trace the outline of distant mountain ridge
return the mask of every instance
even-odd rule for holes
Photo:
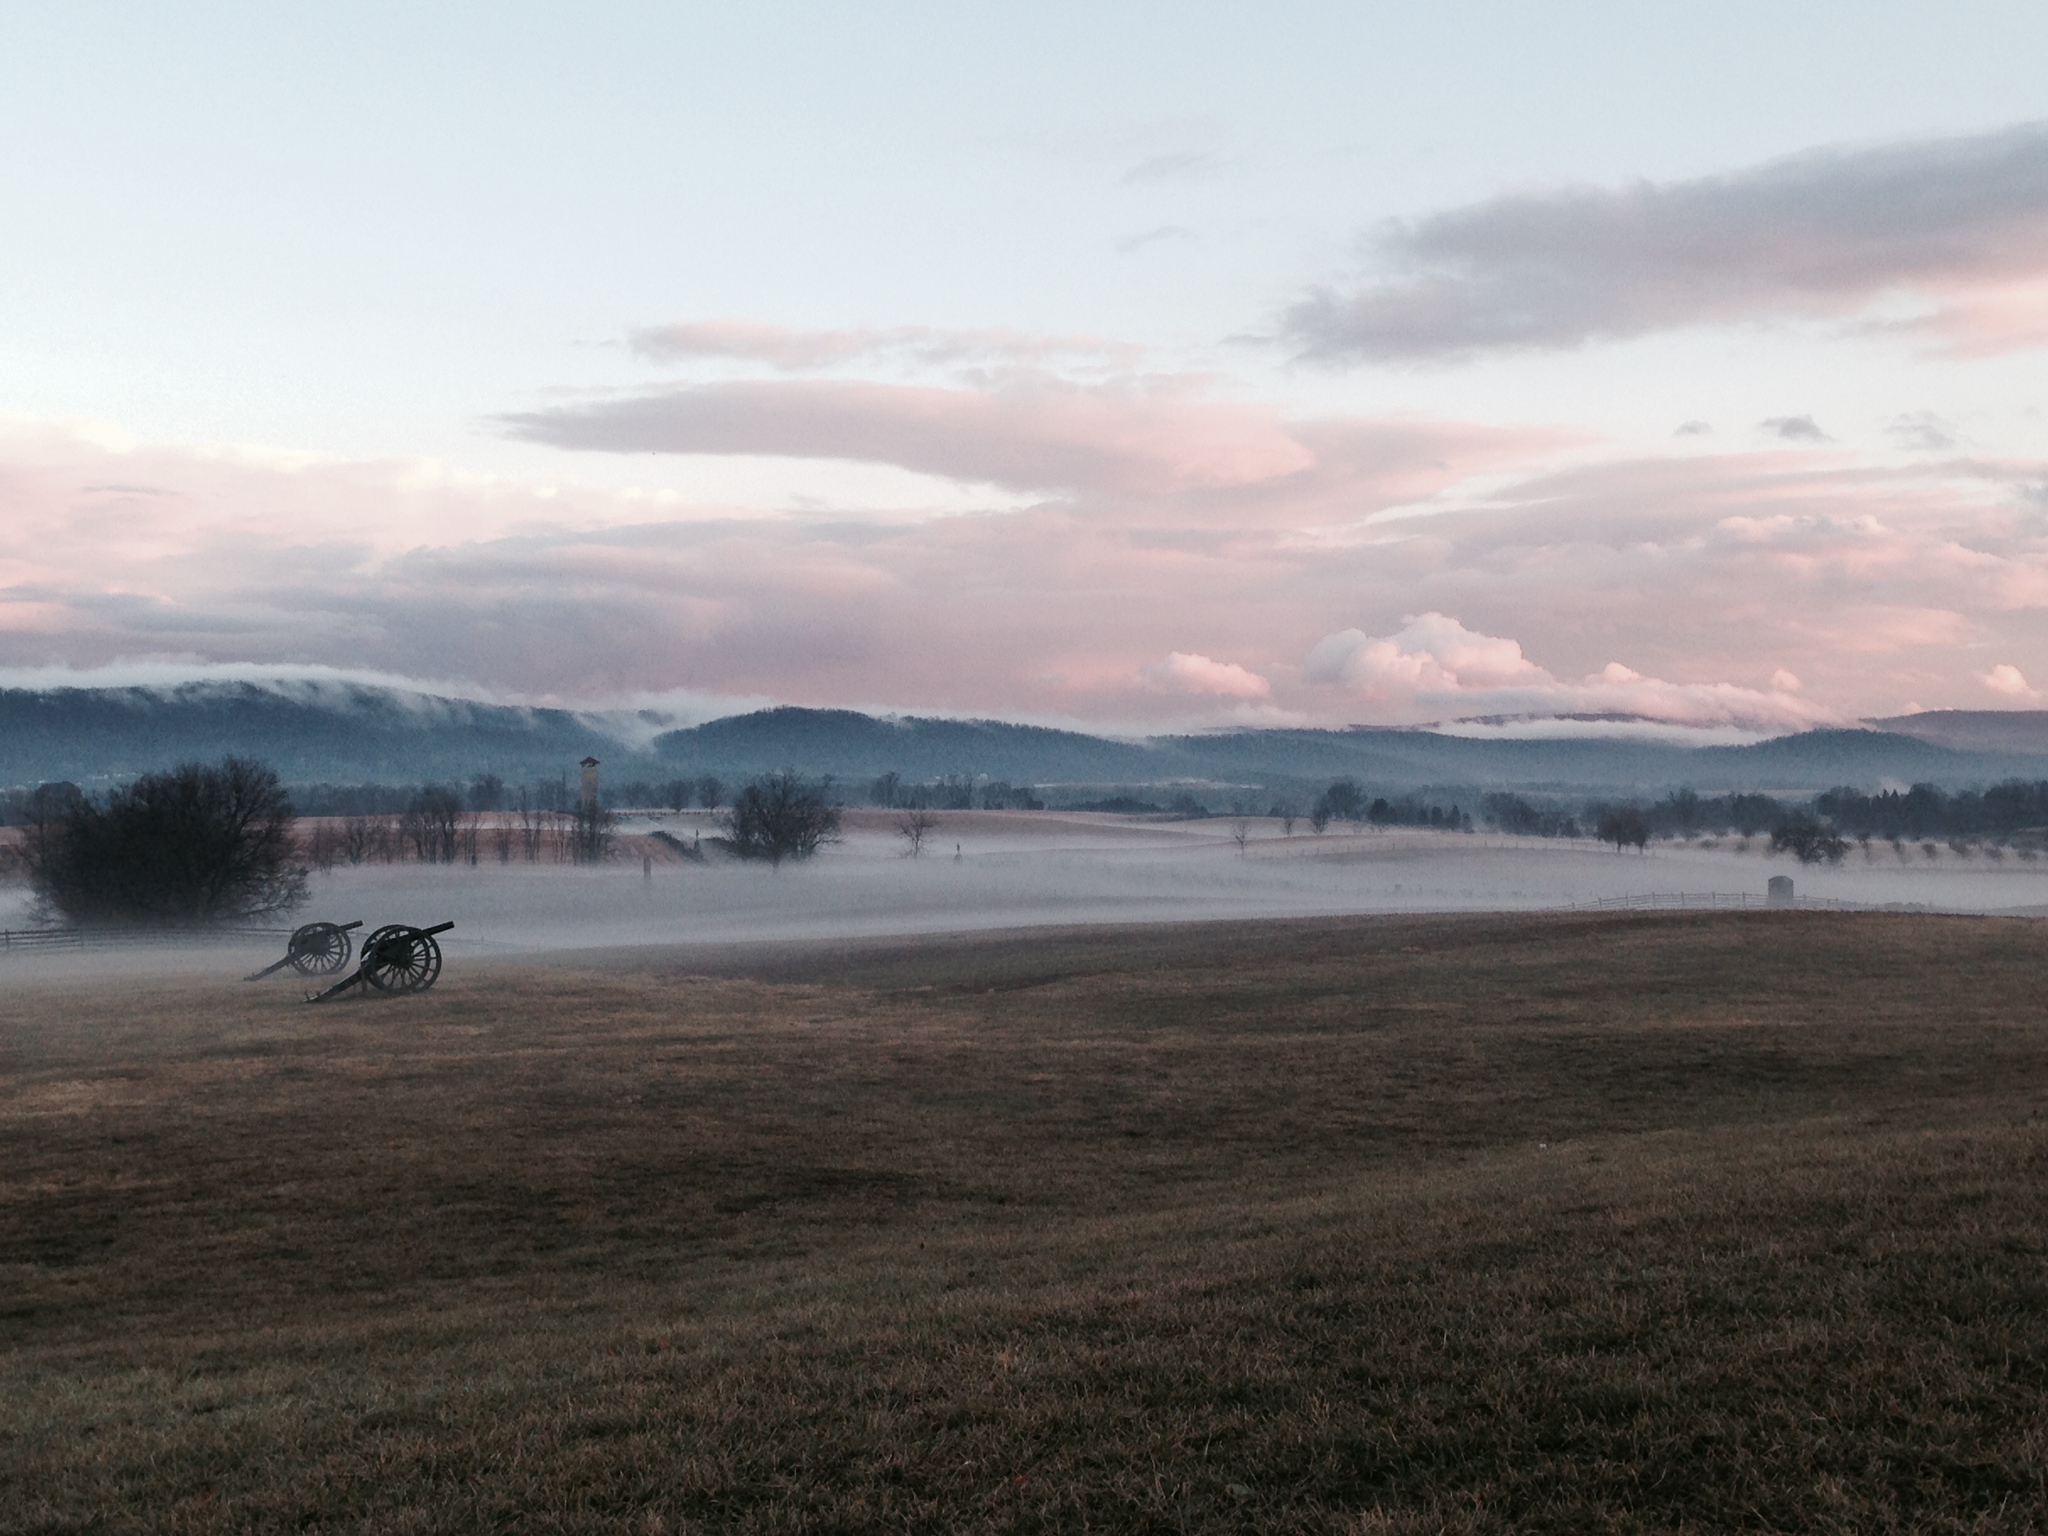
[[[1959,751],[2033,755],[2048,754],[2048,711],[1986,711],[1938,710],[1864,722],[1870,729],[1911,737]]]
[[[509,770],[523,777],[555,772],[596,747],[624,745],[586,717],[562,710],[493,704],[364,685],[326,682],[281,685],[202,681],[169,687],[0,689],[0,783],[20,785],[60,778],[82,783],[124,778],[186,760],[238,752],[263,758],[289,782],[411,782]]]
[[[894,770],[915,781],[973,772],[1018,783],[1084,785],[1179,782],[1220,786],[1324,783],[1343,776],[1394,789],[1459,787],[1563,792],[1688,785],[1703,791],[1758,788],[1809,792],[1848,782],[1873,787],[1882,780],[1960,782],[2048,772],[2048,757],[2011,761],[1960,754],[1911,738],[1869,731],[1816,731],[1740,747],[1700,747],[1606,738],[1486,739],[1409,729],[1261,730],[1161,736],[1134,742],[1001,722],[924,718],[880,719],[851,712],[781,708],[722,719],[657,737],[653,749],[667,762],[720,764],[729,773],[751,774],[789,765],[859,780]]]
[[[603,758],[608,784],[714,774],[729,782],[786,766],[863,789],[884,772],[919,782],[954,774],[1084,793],[1110,786],[1191,786],[1221,795],[1240,790],[1289,794],[1348,775],[1378,792],[1515,790],[1533,793],[1656,793],[1685,784],[1705,793],[1741,790],[1805,794],[1844,783],[1865,789],[1927,780],[1951,788],[2048,775],[2048,712],[1946,712],[1871,723],[1871,729],[1803,732],[1747,746],[1701,747],[1614,738],[1492,739],[1408,729],[1267,729],[1122,739],[992,720],[873,716],[853,711],[786,707],[735,715],[676,730],[654,714],[602,714],[489,703],[358,684],[205,682],[158,688],[0,690],[0,787],[63,779],[96,786],[185,760],[236,752],[263,758],[294,784],[463,780],[488,771],[516,784],[571,775],[585,754]]]

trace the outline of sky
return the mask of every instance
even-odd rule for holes
[[[2048,682],[2048,9],[2035,4],[1106,4],[0,5],[0,616],[0,682],[39,685],[347,675],[484,698],[713,716],[770,702],[1007,718],[1112,730],[1456,722],[1460,730],[1578,730],[1571,717],[1632,717],[1724,740],[1934,708],[2042,708]]]

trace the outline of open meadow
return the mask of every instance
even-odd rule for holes
[[[2006,918],[1765,912],[1372,916],[581,952],[544,965],[458,958],[429,995],[305,1008],[291,982],[11,971],[0,1001],[0,1531],[1709,1531],[1972,1532],[2040,1529],[2048,1495],[2048,927]]]

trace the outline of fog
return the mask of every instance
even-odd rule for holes
[[[451,959],[602,947],[839,939],[1053,925],[1155,922],[1386,912],[1540,909],[1655,893],[1762,895],[1771,875],[1792,875],[1800,897],[1967,912],[2048,912],[2048,862],[1960,855],[1944,846],[1931,861],[1911,844],[1903,862],[1887,844],[1852,850],[1841,866],[1804,867],[1751,846],[1658,844],[1642,855],[1583,842],[1402,829],[1283,833],[1278,823],[1254,818],[1241,854],[1228,821],[1154,822],[1058,813],[945,813],[923,857],[910,859],[888,813],[851,812],[845,842],[779,870],[719,858],[685,861],[641,840],[651,821],[622,824],[621,857],[597,866],[485,862],[469,865],[371,864],[313,876],[309,904],[291,919],[458,925],[442,942]],[[242,944],[140,945],[132,952],[0,953],[0,966],[13,975],[117,969],[222,970],[282,953],[278,940]],[[26,926],[28,894],[15,886],[0,909],[0,927]],[[707,823],[684,812],[660,823],[687,842]],[[651,848],[661,860],[644,874],[641,851]]]

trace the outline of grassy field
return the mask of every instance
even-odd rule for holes
[[[1366,919],[1015,935],[713,957],[641,952],[557,968],[459,965],[424,999],[300,1008],[292,986],[112,983],[86,991],[8,982],[0,1006],[0,1531],[2016,1531],[2048,1519],[2048,926],[2017,921],[1762,913]]]

